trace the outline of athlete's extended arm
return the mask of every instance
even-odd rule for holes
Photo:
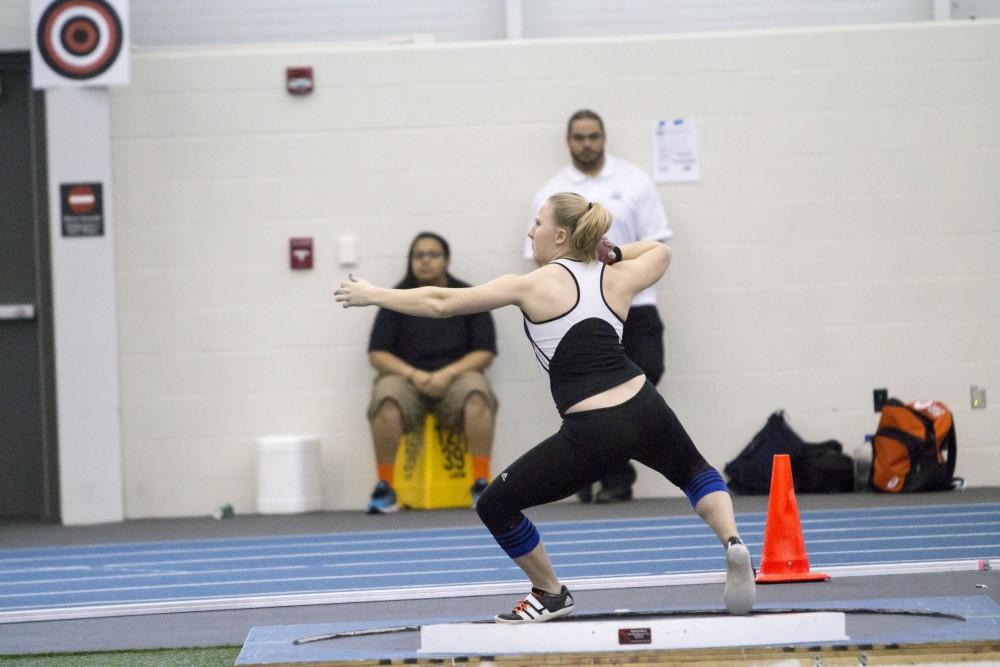
[[[528,276],[514,275],[502,276],[482,285],[466,288],[446,288],[429,286],[410,289],[398,289],[382,288],[351,275],[334,293],[336,300],[346,307],[376,306],[414,316],[442,318],[491,310],[509,305],[519,305],[531,286]]]

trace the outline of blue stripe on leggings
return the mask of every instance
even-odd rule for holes
[[[710,468],[697,475],[690,481],[685,489],[685,492],[692,506],[695,507],[700,500],[707,494],[718,491],[724,491],[728,492],[728,487],[718,471],[714,468]]]
[[[519,525],[504,535],[494,536],[498,544],[512,559],[517,558],[531,552],[541,540],[539,534],[533,523],[525,516]]]

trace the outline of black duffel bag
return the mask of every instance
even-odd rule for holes
[[[769,493],[773,459],[776,454],[790,455],[795,491],[813,493],[852,491],[854,487],[854,468],[852,459],[844,454],[842,444],[834,439],[818,443],[807,443],[787,424],[783,411],[779,410],[770,415],[765,425],[735,459],[727,464],[724,469],[731,491],[741,495],[761,495]]]

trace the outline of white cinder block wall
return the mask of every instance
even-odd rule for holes
[[[610,151],[650,168],[652,122],[680,116],[699,122],[702,180],[699,184],[659,186],[676,234],[674,264],[659,289],[669,345],[668,374],[660,386],[710,461],[721,468],[746,444],[771,411],[782,408],[806,439],[838,438],[850,452],[876,426],[871,389],[884,386],[901,399],[941,399],[957,412],[960,474],[974,484],[1000,484],[1000,22],[984,22],[636,38],[380,47],[309,47],[144,51],[133,54],[132,85],[112,91],[112,121],[125,496],[128,517],[198,515],[231,501],[238,512],[254,511],[255,436],[277,433],[318,434],[323,442],[326,507],[361,509],[375,477],[365,412],[371,376],[364,352],[374,310],[342,311],[331,294],[348,269],[337,264],[337,235],[357,236],[360,261],[352,270],[378,283],[392,283],[402,275],[408,241],[421,228],[441,232],[453,243],[453,273],[471,282],[531,268],[519,254],[532,193],[566,158],[563,123],[574,109],[591,106],[606,118]],[[494,468],[503,466],[556,428],[558,420],[523,336],[517,311],[497,312],[500,354],[490,373],[501,400]],[[284,91],[284,68],[313,65],[318,88],[310,97],[293,98]],[[288,267],[288,237],[314,236],[317,268],[293,273]],[[679,493],[644,469],[636,491],[649,497]],[[992,402],[986,410],[969,410],[969,385],[987,386]]]

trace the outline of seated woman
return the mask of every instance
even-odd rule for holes
[[[539,364],[548,375],[556,407],[563,419],[560,430],[521,456],[495,478],[480,498],[476,511],[497,542],[529,578],[533,590],[510,612],[496,615],[497,622],[517,623],[543,621],[570,614],[575,606],[572,595],[556,576],[538,532],[522,510],[567,497],[628,459],[635,459],[657,471],[685,492],[696,513],[710,526],[725,549],[727,573],[723,599],[731,614],[744,614],[751,610],[756,590],[749,551],[739,537],[732,502],[722,475],[703,458],[672,410],[626,354],[621,342],[623,325],[634,295],[657,282],[667,270],[671,256],[669,248],[657,241],[641,241],[611,248],[603,239],[611,225],[611,214],[602,206],[569,192],[548,197],[529,232],[535,257],[543,266],[526,275],[505,275],[477,287],[457,289],[430,286],[412,290],[384,289],[352,276],[334,292],[344,307],[375,305],[416,316],[445,317],[516,305],[524,314],[525,330]]]
[[[393,483],[394,462],[401,434],[419,428],[428,412],[433,412],[441,425],[453,431],[465,433],[472,456],[474,482],[471,490],[473,508],[487,486],[497,401],[483,371],[491,364],[496,352],[494,324],[490,313],[476,313],[441,319],[409,315],[383,309],[377,313],[369,341],[369,362],[378,371],[368,411],[375,450],[378,480],[368,506],[368,512],[374,515],[398,510]],[[421,232],[410,243],[406,275],[395,287],[404,290],[425,286],[457,288],[469,287],[449,274],[450,248],[446,240],[435,233]]]

